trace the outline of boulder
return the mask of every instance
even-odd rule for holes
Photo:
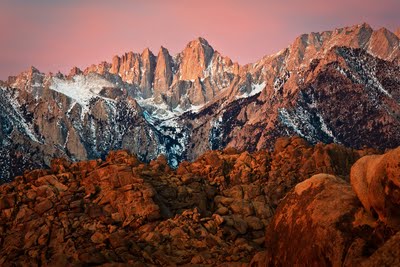
[[[376,216],[386,225],[397,230],[400,230],[400,148],[398,148],[381,155],[372,155],[363,157],[355,163],[351,169],[351,177],[350,175],[351,184],[358,197],[365,208],[372,215]]]
[[[359,263],[363,258],[363,252],[368,245],[367,238],[373,233],[373,219],[366,213],[349,184],[340,178],[326,174],[318,174],[296,185],[281,202],[278,207],[275,215],[266,232],[266,247],[265,262],[265,266],[341,266],[345,263],[352,265]]]
[[[376,251],[366,260],[362,262],[361,266],[365,267],[384,266],[400,266],[400,232],[398,232]]]

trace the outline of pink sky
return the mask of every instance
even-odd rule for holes
[[[82,68],[101,61],[110,61],[113,55],[131,51],[140,52],[148,46],[155,54],[161,45],[167,48],[173,55],[182,50],[189,41],[199,36],[206,38],[212,46],[223,54],[242,64],[253,62],[268,54],[276,52],[290,44],[299,34],[326,30],[366,22],[375,28],[385,27],[393,31],[400,26],[400,0],[344,0],[326,1],[304,0],[208,0],[199,1],[179,0],[117,0],[113,1],[99,0],[0,0],[0,79],[17,74],[32,65],[44,72],[68,72],[74,65]]]

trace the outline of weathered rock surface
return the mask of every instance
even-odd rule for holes
[[[27,172],[10,183],[0,186],[0,266],[10,266],[14,263],[32,266],[47,264],[51,266],[78,265],[94,265],[118,263],[164,266],[173,265],[194,264],[230,266],[243,266],[249,263],[255,254],[265,250],[265,230],[274,216],[275,204],[267,194],[276,189],[276,184],[284,181],[283,175],[289,175],[285,170],[291,170],[293,175],[301,166],[293,158],[303,153],[315,151],[329,151],[318,164],[308,164],[306,174],[316,174],[323,169],[344,177],[349,175],[349,165],[366,152],[347,149],[337,145],[319,145],[314,148],[299,138],[285,138],[276,143],[276,152],[260,151],[255,153],[241,152],[231,148],[208,152],[192,163],[183,162],[176,171],[168,166],[166,157],[162,156],[146,165],[126,151],[111,152],[104,160],[95,160],[72,163],[67,160],[59,159],[52,161],[51,169]],[[284,197],[284,193],[296,185],[295,179],[302,180],[301,176],[295,176],[282,190],[279,196]],[[279,166],[283,173],[277,173],[273,166]],[[280,202],[277,195],[273,201]],[[347,200],[347,195],[343,194],[342,198]]]
[[[376,216],[385,224],[393,228],[400,227],[400,148],[395,149],[382,155],[373,155],[364,157],[356,162],[351,169],[351,184],[361,202],[367,211]]]
[[[154,83],[154,97],[156,102],[162,102],[162,95],[166,94],[172,82],[173,78],[173,73],[172,69],[173,65],[173,61],[167,49],[163,47],[161,47],[157,57],[157,61],[156,65]]]
[[[270,178],[266,185],[266,194],[269,198],[271,203],[275,204],[290,190],[298,183],[311,177],[312,175],[320,173],[334,174],[348,181],[350,169],[353,163],[362,156],[373,153],[375,150],[367,149],[358,151],[350,149],[340,145],[331,144],[327,145],[319,144],[312,146],[303,139],[294,137],[296,138],[281,138],[277,140],[273,154],[273,159],[271,163],[271,169],[269,173]]]
[[[134,230],[144,224],[160,218],[160,209],[154,201],[155,192],[152,186],[136,176],[132,169],[140,163],[136,158],[128,156],[127,152],[119,151],[109,155],[106,161],[97,160],[68,164],[64,162],[53,162],[51,174],[39,177],[37,172],[31,172],[16,178],[15,182],[1,186],[1,211],[2,225],[0,262],[2,266],[7,266],[15,262],[24,265],[34,266],[44,262],[54,266],[59,264],[66,265],[74,263],[87,264],[98,264],[109,261],[111,256],[118,263],[118,256],[114,252],[109,255],[107,251],[111,252],[106,244],[117,228],[121,228]]]
[[[369,267],[378,266],[383,266],[387,267],[392,266],[400,266],[400,232],[398,232],[392,237],[370,257],[361,264],[361,266],[371,266]]]
[[[344,179],[328,174],[318,174],[296,185],[280,202],[272,219],[266,230],[266,251],[258,253],[252,259],[251,266],[368,266],[398,266],[398,232],[400,225],[397,215],[396,182],[398,178],[399,150],[395,149],[382,155],[367,155],[358,160],[351,169],[351,185]]]
[[[171,57],[167,49],[161,48],[156,57],[148,48],[141,53],[130,52],[120,56],[115,56],[110,63],[104,62],[86,68],[83,72],[76,68],[72,69],[69,75],[58,74],[44,74],[32,67],[27,71],[0,83],[0,177],[3,181],[20,174],[27,168],[48,167],[53,157],[68,157],[71,161],[104,158],[110,150],[127,149],[146,163],[164,153],[170,165],[175,167],[183,160],[193,161],[208,150],[232,147],[250,152],[262,149],[272,149],[276,139],[282,136],[299,135],[311,143],[339,143],[349,147],[360,149],[365,146],[382,149],[400,146],[399,37],[385,29],[373,30],[367,23],[325,32],[301,35],[287,48],[274,55],[265,57],[255,63],[242,66],[223,56],[201,37],[190,42],[181,53]]]
[[[400,28],[399,28],[394,32],[399,39],[400,37]]]
[[[279,206],[273,220],[266,231],[266,266],[340,266],[344,263],[354,265],[362,256],[363,251],[367,245],[367,239],[373,232],[373,218],[369,218],[349,184],[340,178],[325,174],[319,174],[296,185],[295,189],[288,194]]]

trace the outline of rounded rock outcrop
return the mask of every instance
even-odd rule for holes
[[[354,164],[351,170],[350,178],[352,187],[363,205],[365,209],[389,227],[399,230],[400,224],[400,148],[398,148],[381,155],[372,155],[363,157]]]
[[[363,251],[368,250],[368,243],[366,239],[372,234],[374,223],[372,218],[366,213],[349,184],[340,178],[332,175],[324,174],[318,174],[296,185],[294,189],[288,193],[277,208],[275,215],[266,232],[266,251],[264,255],[258,255],[255,260],[254,266],[332,266],[355,265],[363,259]]]

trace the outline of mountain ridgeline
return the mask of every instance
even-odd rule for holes
[[[301,35],[288,47],[273,55],[267,56],[253,64],[241,65],[220,54],[202,37],[189,43],[181,53],[173,56],[162,46],[156,56],[147,48],[141,54],[132,52],[113,57],[111,61],[89,66],[84,70],[74,67],[69,74],[45,74],[33,67],[17,76],[13,76],[0,83],[0,181],[9,181],[24,170],[49,166],[51,159],[61,157],[74,161],[103,158],[112,150],[125,149],[143,161],[149,161],[161,154],[166,155],[169,164],[174,167],[184,160],[192,161],[206,151],[234,147],[240,151],[254,151],[271,147],[278,137],[298,135],[310,142],[336,143],[358,149],[366,146],[379,149],[393,148],[400,145],[400,36],[385,29],[373,30],[367,23],[326,32]]]

